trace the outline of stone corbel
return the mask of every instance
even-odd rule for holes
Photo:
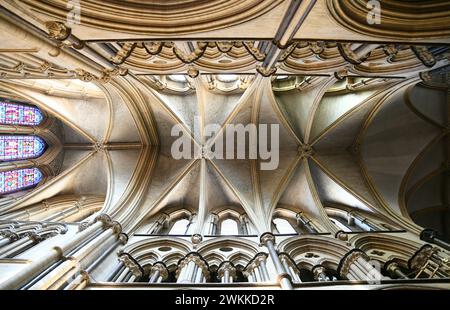
[[[235,46],[235,42],[233,41],[218,41],[220,42],[215,42],[215,45],[220,52],[223,53],[227,53]]]
[[[348,234],[345,232],[341,230],[337,232],[336,231],[335,238],[337,238],[339,240],[343,241],[347,241],[348,239]]]
[[[90,82],[94,80],[95,78],[95,76],[89,72],[88,72],[83,69],[79,68],[74,70],[75,76],[82,81],[86,82]]]
[[[430,259],[435,251],[435,250],[432,246],[427,244],[427,245],[422,246],[411,258],[408,262],[408,268],[415,271],[418,271],[424,267]]]
[[[395,57],[397,54],[399,50],[397,46],[393,44],[388,44],[383,47],[383,51],[384,51],[387,57],[387,61],[390,63],[392,63],[394,61]]]
[[[143,42],[143,44],[142,44],[147,53],[151,55],[158,55],[162,50],[162,49],[165,45],[165,43],[163,42]]]
[[[195,66],[190,66],[187,71],[187,73],[190,78],[194,78],[198,77],[200,73],[199,70],[194,67]]]
[[[71,32],[71,28],[67,27],[64,23],[56,21],[50,21],[45,23],[45,27],[46,27],[50,38],[59,42],[60,42],[60,47],[72,47],[76,49],[82,49],[84,46],[84,42],[79,40],[73,36]]]
[[[313,42],[308,42],[309,47],[312,52],[316,55],[319,55],[323,53],[325,49],[326,45],[324,41],[311,41]]]
[[[335,78],[339,80],[343,80],[343,79],[347,78],[348,74],[348,70],[347,69],[343,69],[343,70],[338,71],[334,73]]]
[[[275,66],[270,68],[266,68],[262,66],[257,66],[256,69],[257,72],[261,74],[261,75],[265,77],[269,77],[276,73],[277,69],[277,67]]]
[[[50,21],[45,23],[46,29],[47,27],[49,37],[52,39],[59,41],[63,41],[67,39],[71,34],[71,28],[67,27],[64,23],[56,21]]]

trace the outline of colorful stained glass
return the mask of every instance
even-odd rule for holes
[[[36,136],[26,136],[6,135],[2,135],[0,138],[0,161],[6,161],[26,159],[36,158],[40,156],[44,152],[46,145],[44,141],[40,138]]]
[[[41,172],[38,168],[32,168],[28,169],[24,169],[0,172],[0,194],[4,194],[13,192],[31,187],[37,184],[41,181],[43,176]]]
[[[0,98],[0,124],[22,125],[29,126],[35,126],[41,123],[44,117],[41,111],[36,107],[15,103],[10,102]]]

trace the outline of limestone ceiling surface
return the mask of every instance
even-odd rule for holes
[[[57,195],[92,195],[105,197],[103,211],[117,219],[127,231],[134,231],[144,220],[163,211],[184,208],[198,214],[196,232],[202,232],[201,224],[208,213],[231,209],[248,216],[260,233],[270,230],[271,220],[277,206],[319,218],[324,231],[337,232],[325,213],[328,206],[341,205],[393,219],[404,229],[421,230],[408,215],[422,209],[415,196],[430,197],[423,205],[443,207],[445,202],[433,200],[432,185],[424,186],[426,180],[440,184],[444,168],[426,163],[449,161],[445,154],[438,158],[434,149],[448,149],[448,80],[437,76],[448,73],[449,51],[448,46],[429,44],[448,41],[448,34],[436,25],[420,33],[419,40],[411,40],[402,29],[390,29],[396,19],[382,30],[377,28],[362,41],[359,0],[354,6],[346,6],[340,1],[298,1],[258,0],[234,1],[101,1],[81,1],[81,24],[65,25],[66,2],[58,0],[20,1],[2,0],[0,19],[3,39],[0,43],[0,88],[34,104],[62,121],[65,134],[65,156],[61,173],[22,197],[0,213],[21,209]],[[279,162],[275,170],[261,170],[262,159],[213,159],[203,150],[226,136],[228,124],[277,124],[279,128]],[[189,159],[174,159],[171,149],[177,138],[171,132],[176,125],[189,137],[195,156]],[[207,124],[219,124],[215,133],[205,134]],[[391,1],[390,10],[411,10],[408,6],[398,7]],[[329,7],[340,8],[334,16]]]

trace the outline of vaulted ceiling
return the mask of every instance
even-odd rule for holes
[[[365,27],[361,19],[367,12],[361,1],[267,1],[250,0],[240,1],[116,1],[81,1],[79,24],[67,14],[78,12],[61,0],[19,1],[2,0],[0,14],[2,37],[0,44],[0,86],[2,93],[29,101],[62,121],[65,136],[64,157],[61,173],[1,210],[0,215],[27,208],[58,195],[104,196],[103,211],[118,220],[131,233],[145,220],[159,212],[183,207],[195,212],[201,220],[210,212],[230,208],[247,215],[261,233],[269,230],[273,213],[277,207],[304,212],[319,222],[324,230],[337,232],[324,211],[327,206],[346,206],[383,217],[402,228],[417,232],[427,225],[448,235],[449,208],[448,155],[449,140],[448,81],[449,50],[448,13],[439,14],[431,27],[426,22],[435,12],[444,12],[448,2],[422,1],[425,9],[416,24],[425,26],[408,28],[408,16],[414,9],[410,2],[389,0],[381,26]],[[200,153],[201,148],[224,137],[226,124],[279,124],[279,166],[274,170],[261,170],[259,159],[216,159]],[[176,160],[171,154],[171,147],[177,138],[171,135],[172,127],[179,124],[197,149],[195,158]],[[219,124],[221,129],[207,137],[202,130],[209,124]]]

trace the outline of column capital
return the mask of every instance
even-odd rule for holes
[[[225,261],[220,264],[218,269],[217,272],[219,277],[225,276],[224,275],[225,271],[229,271],[230,277],[235,278],[236,274],[236,269],[234,265],[230,262],[229,261]]]
[[[343,241],[347,241],[348,239],[348,234],[345,232],[341,230],[337,232],[336,231],[335,238],[336,238]]]
[[[50,39],[54,39],[60,41],[66,40],[70,35],[71,33],[71,28],[67,27],[64,23],[56,21],[50,21],[45,23],[45,25],[48,31]]]
[[[426,242],[433,243],[434,243],[434,238],[436,238],[438,234],[437,233],[435,230],[426,228],[428,229],[424,229],[420,234],[420,239]]]
[[[326,268],[324,266],[320,265],[315,265],[312,269],[313,276],[316,281],[319,280],[321,274],[325,274],[325,272]]]
[[[427,244],[423,246],[413,254],[413,256],[409,259],[408,264],[409,269],[416,270],[418,270],[422,268],[428,261],[431,257],[435,250],[431,245]]]
[[[164,279],[166,279],[168,276],[168,270],[166,266],[163,262],[159,262],[154,263],[152,267],[150,268],[150,272],[153,273],[156,271],[159,271],[160,276]]]
[[[108,214],[103,213],[101,214],[95,218],[94,222],[101,221],[105,227],[106,228],[110,228],[111,226],[116,234],[117,234],[121,233],[122,229],[121,224],[117,221],[112,219]]]
[[[203,239],[202,235],[200,234],[193,234],[191,237],[191,242],[195,245],[199,244]]]
[[[337,273],[341,276],[345,276],[349,273],[351,265],[361,258],[367,259],[368,257],[366,253],[359,249],[352,249],[346,254],[344,256],[339,263],[337,270]]]
[[[127,234],[122,232],[123,233],[120,233],[118,238],[121,244],[126,244],[128,242],[129,238]]]
[[[270,232],[265,232],[260,236],[260,240],[261,244],[268,246],[267,245],[267,244],[270,240],[274,245],[275,243],[275,236]]]
[[[6,230],[4,231],[0,231],[0,236],[11,239],[9,240],[11,241],[15,241],[19,239],[20,238],[18,234],[10,230]]]
[[[142,277],[144,273],[144,270],[139,264],[130,254],[126,253],[121,253],[119,257],[119,261],[120,261],[131,271],[134,276],[138,277]]]
[[[395,270],[399,267],[398,263],[394,260],[389,260],[391,261],[387,261],[384,265],[384,269],[391,275],[395,273]]]
[[[199,267],[202,271],[206,279],[207,278],[209,277],[209,266],[205,260],[201,256],[201,255],[196,252],[190,252],[183,258],[179,260],[177,270],[177,278],[179,274],[179,273],[188,263],[192,262]]]

